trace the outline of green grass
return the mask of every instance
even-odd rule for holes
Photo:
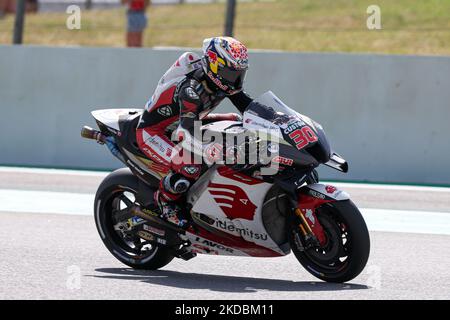
[[[286,50],[291,51],[363,52],[405,54],[450,55],[450,0],[281,0],[277,1],[251,1],[238,3],[235,36],[246,44],[250,48]],[[67,13],[43,13],[27,15],[26,20],[24,43],[29,44],[54,45],[110,46],[121,47],[125,45],[125,9],[82,11],[82,30],[67,30],[65,26]],[[209,4],[194,4],[153,6],[149,8],[149,27],[145,34],[145,46],[176,46],[199,47],[203,38],[223,33],[225,6],[222,2]],[[382,30],[369,31],[366,27],[367,7],[373,3],[381,7]],[[0,20],[0,43],[6,44],[11,42],[13,22],[12,15]]]

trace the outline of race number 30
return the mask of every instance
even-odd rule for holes
[[[306,126],[303,127],[294,131],[289,134],[289,136],[296,144],[297,149],[300,150],[304,148],[310,144],[315,142],[319,139],[318,138],[314,132],[310,127]]]

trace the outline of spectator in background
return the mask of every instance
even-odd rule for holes
[[[36,0],[26,0],[26,8],[27,12],[37,12],[38,10],[38,1]]]
[[[15,13],[16,9],[16,1],[14,0],[0,0],[0,18],[9,13]],[[27,13],[32,12],[37,12],[38,8],[38,5],[37,0],[26,0],[25,3],[25,10]]]
[[[146,8],[150,5],[150,0],[121,0],[122,4],[128,4],[127,17],[127,47],[142,47],[143,32],[147,25]]]
[[[6,13],[6,9],[7,5],[5,0],[0,0],[0,20]]]
[[[14,9],[14,5],[13,1],[9,0],[0,0],[0,18],[7,14],[8,13],[12,13],[15,8]]]

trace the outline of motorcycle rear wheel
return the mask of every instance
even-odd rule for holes
[[[137,237],[132,240],[123,237],[121,232],[117,230],[117,224],[113,220],[113,211],[122,209],[134,204],[134,199],[138,189],[138,178],[134,176],[128,168],[123,168],[114,171],[103,180],[98,189],[95,198],[94,212],[96,226],[100,236],[104,244],[114,257],[123,263],[135,269],[142,269],[155,270],[163,267],[173,260],[174,256],[167,249],[153,245],[146,245],[145,251],[140,249]]]
[[[323,205],[317,210],[316,215],[324,230],[328,242],[321,248],[314,247],[303,250],[304,241],[299,246],[298,241],[303,238],[299,234],[298,226],[291,226],[289,241],[293,252],[299,262],[309,273],[322,280],[329,282],[341,283],[349,281],[358,276],[362,271],[367,263],[370,251],[370,242],[369,233],[365,222],[360,212],[351,200],[346,200]]]

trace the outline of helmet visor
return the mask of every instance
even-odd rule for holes
[[[223,80],[221,82],[235,89],[241,89],[246,75],[247,70],[245,69],[237,70],[239,69],[234,69],[227,67],[221,67],[219,66],[218,72],[218,76]]]

